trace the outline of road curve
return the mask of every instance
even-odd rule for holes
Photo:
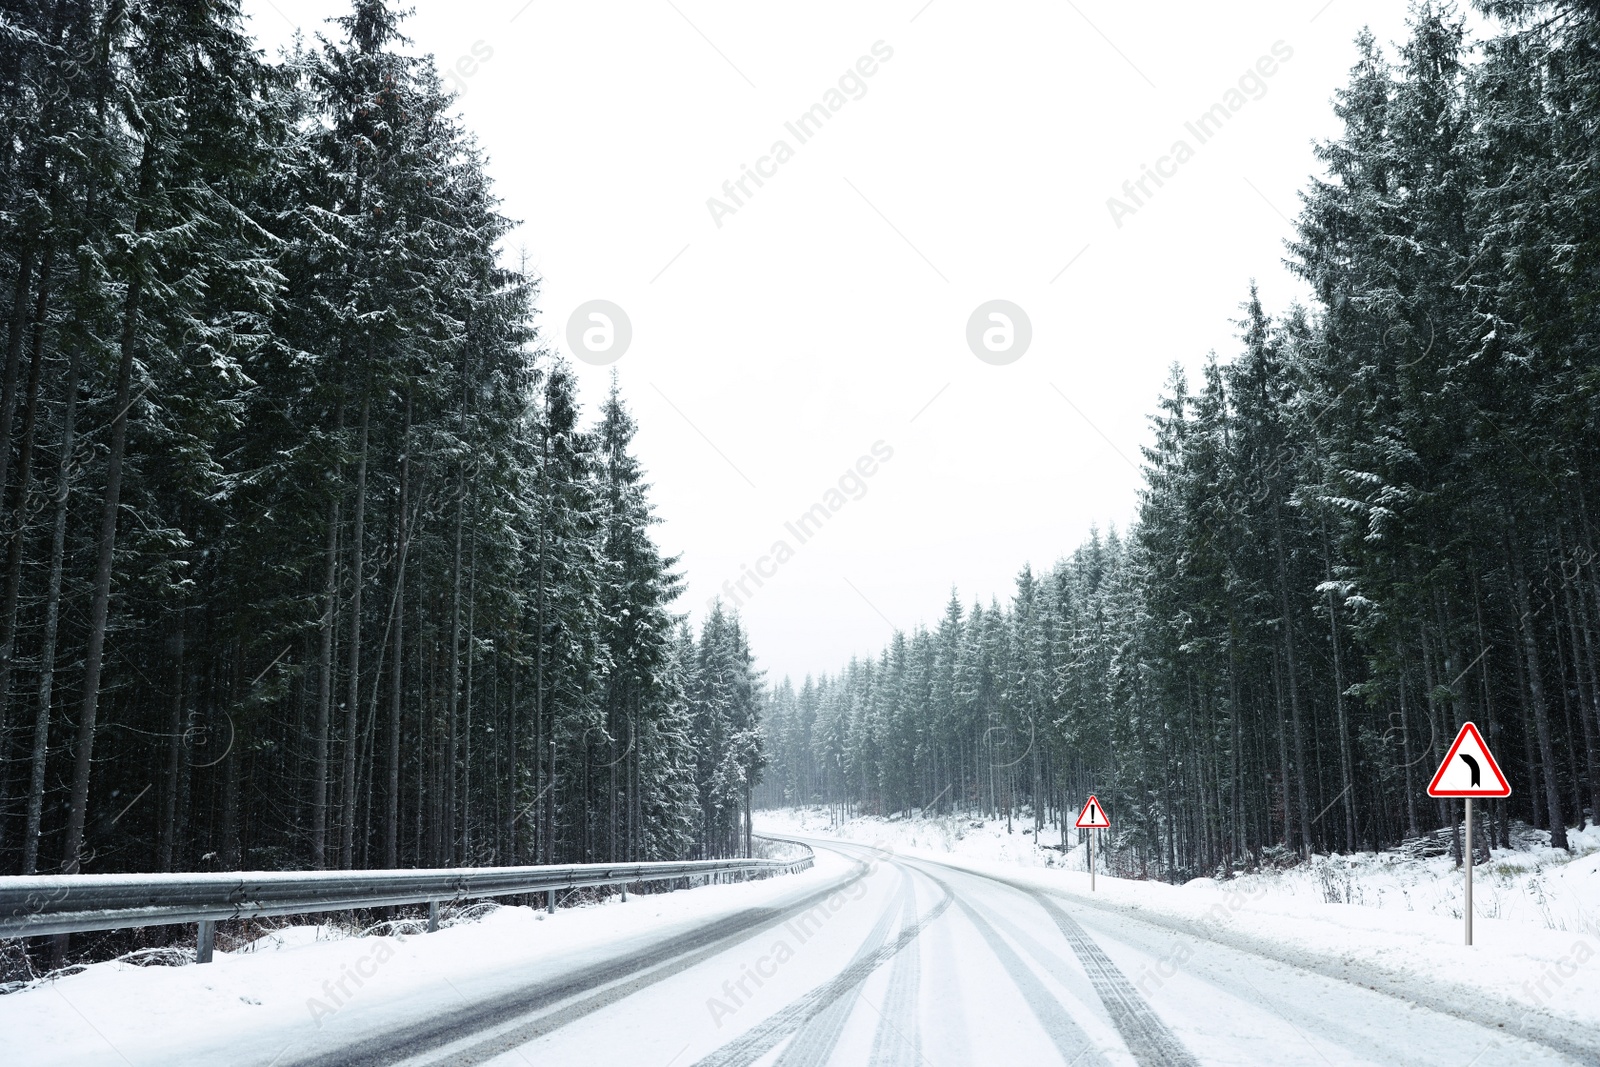
[[[833,850],[851,861],[837,879],[801,897],[734,916],[481,1002],[459,1004],[361,1044],[294,1061],[300,1067],[395,1064],[411,1067],[526,1067],[531,1064],[625,1064],[638,1067],[858,1064],[941,1067],[994,1063],[1179,1067],[1204,1064],[1345,1065],[1574,1064],[1584,1059],[1433,1007],[1019,883],[852,843],[807,838],[813,848]]]

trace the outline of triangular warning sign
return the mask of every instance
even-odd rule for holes
[[[1110,828],[1110,823],[1103,807],[1095,796],[1091,794],[1075,822],[1075,828]]]
[[[1474,724],[1468,721],[1462,727],[1449,751],[1432,780],[1426,792],[1432,797],[1505,797],[1511,795],[1511,788]]]

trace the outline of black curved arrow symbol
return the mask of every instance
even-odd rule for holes
[[[1459,758],[1466,762],[1471,770],[1471,787],[1478,788],[1481,784],[1480,780],[1481,772],[1478,762],[1470,755],[1463,753],[1458,753]]]

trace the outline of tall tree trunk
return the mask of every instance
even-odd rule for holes
[[[618,781],[619,777],[618,765],[619,759],[616,753],[617,716],[614,699],[607,702],[612,705],[608,710],[608,735],[607,752],[609,780],[608,795],[608,825],[607,829],[608,841],[607,849],[609,862],[618,862],[618,817],[617,806],[620,794]]]
[[[1520,630],[1528,674],[1528,689],[1534,712],[1540,759],[1545,768],[1544,789],[1548,827],[1553,848],[1569,849],[1562,805],[1555,773],[1555,763],[1548,712],[1543,685],[1539,653],[1534,633],[1534,618],[1529,602],[1527,581],[1521,558],[1512,551],[1514,585],[1520,619]]]
[[[1292,801],[1290,795],[1290,768],[1287,743],[1288,728],[1283,712],[1283,700],[1281,674],[1281,650],[1273,649],[1273,679],[1275,694],[1277,735],[1280,772],[1280,794],[1283,813],[1281,843],[1285,849],[1293,849]]]
[[[642,839],[642,787],[640,762],[642,751],[637,741],[637,733],[639,715],[637,705],[632,711],[629,718],[630,755],[629,764],[631,772],[629,778],[629,846],[626,858],[630,863],[643,860]]]
[[[364,582],[364,532],[370,415],[370,395],[363,396],[351,552],[352,591],[350,605],[350,629],[343,776],[343,795],[344,807],[340,862],[343,869],[351,869],[354,862],[354,838],[358,812],[356,781],[356,758],[360,743],[359,718],[360,674],[362,638],[362,601]]]
[[[1327,592],[1337,728],[1339,733],[1339,751],[1343,808],[1345,816],[1345,835],[1347,852],[1354,853],[1359,834],[1356,819],[1354,773],[1350,739],[1350,731],[1345,700],[1345,689],[1337,614],[1339,606],[1331,586],[1333,580],[1332,553],[1324,523],[1322,535],[1329,587]]]
[[[180,831],[177,821],[178,778],[181,771],[186,730],[185,653],[185,614],[181,609],[176,616],[168,645],[173,665],[173,689],[168,716],[167,764],[164,787],[162,795],[163,811],[158,868],[165,872],[173,871],[177,837]]]
[[[1232,627],[1230,622],[1229,645],[1229,715],[1232,734],[1231,769],[1231,786],[1233,791],[1230,860],[1239,859],[1249,849],[1243,786],[1243,766],[1244,746],[1241,721],[1242,717]],[[1062,814],[1063,832],[1065,827],[1065,810]]]
[[[417,760],[415,816],[414,820],[415,862],[419,865],[426,865],[433,857],[426,833],[427,792],[430,774],[429,759],[432,747],[431,708],[426,678],[431,649],[425,619],[428,597],[420,594],[416,599],[416,629],[418,650],[416,676],[416,746]]]
[[[1481,650],[1478,659],[1481,697],[1485,713],[1489,735],[1487,739],[1492,751],[1501,739],[1501,731],[1493,700],[1493,690],[1490,674],[1490,643],[1484,619],[1482,590],[1477,561],[1473,557],[1471,569],[1475,625],[1478,643]],[[1490,811],[1498,815],[1500,839],[1503,847],[1510,847],[1507,802],[1502,799],[1490,802]],[[1496,820],[1490,821],[1491,845],[1495,839]]]
[[[0,610],[0,685],[0,764],[6,760],[11,683],[16,645],[19,600],[26,543],[25,533],[31,512],[30,501],[32,462],[38,417],[48,303],[51,254],[47,246],[40,272],[23,417],[17,459],[17,482],[14,504],[9,516],[8,563],[3,606]],[[5,827],[8,821],[0,816],[0,847],[6,844]],[[9,436],[0,436],[0,451],[10,449]],[[0,482],[0,502],[4,499],[3,486]],[[6,521],[0,517],[0,527]]]
[[[80,355],[76,343],[70,350],[64,398],[55,495],[55,511],[41,653],[38,704],[36,712],[24,847],[23,874],[34,874],[37,870],[55,671],[65,553],[65,540],[70,507]]]
[[[449,656],[449,675],[447,699],[447,757],[445,765],[445,802],[444,825],[450,864],[461,861],[458,847],[458,782],[457,763],[459,756],[459,691],[464,534],[466,491],[463,467],[458,473],[457,502],[452,570],[451,632]]]
[[[547,597],[546,592],[548,529],[550,518],[550,489],[549,470],[550,454],[549,411],[547,402],[541,433],[538,557],[534,636],[535,640],[535,696],[534,707],[536,767],[545,759],[545,752],[540,744],[545,723],[545,659]],[[553,847],[555,768],[555,732],[552,714],[548,738],[548,772],[543,786],[535,779],[536,828],[535,861],[539,858],[538,848],[542,845],[544,862],[555,863]]]
[[[1584,687],[1588,695],[1588,714],[1596,729],[1600,729],[1600,674],[1597,670],[1596,655],[1582,585],[1575,579],[1567,584],[1568,604],[1575,642],[1581,632],[1581,648],[1577,654],[1581,662],[1585,680]],[[1596,754],[1591,758],[1589,767],[1592,803],[1591,815],[1593,823],[1600,824],[1600,739],[1596,739]],[[1590,721],[1586,719],[1584,729],[1587,745],[1591,730]]]
[[[518,714],[518,702],[517,685],[519,679],[517,654],[519,650],[514,645],[514,653],[509,658],[510,677],[508,683],[507,723],[506,728],[508,790],[508,811],[505,826],[507,863],[517,866],[520,862],[518,843],[518,825],[522,812],[520,805],[520,724]]]
[[[228,747],[222,762],[222,824],[221,841],[222,867],[227,870],[239,870],[243,864],[243,850],[240,821],[241,765],[245,755],[237,741],[237,726],[230,717]],[[226,669],[228,679],[222,691],[224,695],[223,710],[238,703],[242,662],[236,643],[228,649]]]
[[[463,648],[464,658],[462,793],[461,800],[462,824],[462,863],[473,864],[472,823],[474,808],[471,795],[472,747],[472,723],[474,700],[474,670],[476,658],[474,652],[475,632],[477,527],[475,523],[470,540],[468,559],[467,618],[465,640]],[[472,489],[473,513],[477,515],[477,482],[474,476]]]
[[[1522,656],[1513,653],[1511,658],[1516,672],[1516,690],[1519,702],[1521,731],[1524,747],[1524,756],[1530,783],[1528,794],[1530,810],[1530,824],[1536,827],[1544,825],[1546,820],[1543,805],[1542,777],[1547,772],[1540,764],[1535,745],[1535,731],[1531,724],[1532,716],[1527,693],[1526,664]]]
[[[1425,622],[1418,622],[1418,640],[1422,653],[1425,693],[1430,726],[1430,742],[1429,746],[1430,764],[1436,766],[1442,760],[1445,748],[1454,734],[1438,698],[1439,678],[1435,668],[1435,656]],[[1445,800],[1439,799],[1434,801],[1438,825],[1446,825],[1450,823],[1449,809]]]
[[[1278,577],[1278,588],[1285,662],[1285,672],[1288,689],[1294,747],[1294,759],[1301,840],[1301,855],[1309,856],[1312,850],[1312,843],[1306,773],[1306,750],[1303,731],[1298,681],[1297,657],[1295,652],[1293,619],[1288,594],[1289,581],[1286,552],[1281,527],[1281,519],[1274,510],[1274,540]]]
[[[329,760],[334,674],[334,635],[338,614],[338,590],[339,536],[342,519],[342,461],[336,459],[332,473],[334,498],[331,503],[325,546],[324,609],[320,630],[318,706],[313,747],[312,816],[312,866],[321,870],[327,866],[327,831]],[[336,451],[343,451],[344,409],[342,399],[336,407],[333,441]]]
[[[1416,809],[1416,791],[1413,779],[1413,766],[1415,762],[1412,755],[1407,696],[1407,681],[1404,654],[1400,641],[1396,637],[1395,644],[1397,679],[1397,686],[1405,777],[1407,836],[1414,838],[1420,835]]]
[[[1552,646],[1555,651],[1557,678],[1561,696],[1562,720],[1569,782],[1571,790],[1570,799],[1580,831],[1584,825],[1584,804],[1582,786],[1585,774],[1579,770],[1577,747],[1578,732],[1573,723],[1572,699],[1575,694],[1578,700],[1579,718],[1583,720],[1584,734],[1588,734],[1587,713],[1583,700],[1581,677],[1574,676],[1573,685],[1568,684],[1567,646],[1562,637],[1561,610],[1559,602],[1560,590],[1552,588],[1550,594],[1554,617]]]
[[[393,641],[388,762],[388,787],[385,826],[385,866],[390,869],[398,867],[398,846],[401,734],[403,697],[402,674],[404,646],[404,598],[406,561],[409,543],[408,503],[410,442],[413,411],[413,397],[408,389],[400,469],[398,497],[398,541],[394,580],[395,588],[392,616]]]
[[[96,722],[117,535],[122,477],[131,399],[131,382],[143,289],[143,271],[136,269],[129,283],[124,306],[113,420],[107,460],[107,475],[90,612],[83,695],[79,714],[72,791],[62,867],[63,874],[79,874],[82,858]],[[151,165],[148,147],[142,169],[148,170]],[[135,231],[142,234],[145,229],[142,218]],[[146,188],[150,182],[148,176],[140,185]]]
[[[5,491],[9,484],[10,445],[13,427],[18,376],[28,323],[28,302],[31,291],[32,278],[37,250],[30,241],[21,248],[13,294],[9,329],[3,367],[0,371],[0,443],[5,444],[0,449],[0,499],[4,499]]]

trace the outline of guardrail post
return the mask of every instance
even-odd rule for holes
[[[215,925],[214,921],[201,920],[198,924],[196,963],[203,964],[212,962],[215,938]]]
[[[557,901],[556,890],[552,889],[547,892],[547,913],[552,915],[556,913],[557,907]]]
[[[625,882],[621,888],[621,901],[625,904],[628,900],[628,892],[627,885]]]
[[[427,933],[436,932],[439,928],[439,902],[431,899],[428,903],[428,908]]]

